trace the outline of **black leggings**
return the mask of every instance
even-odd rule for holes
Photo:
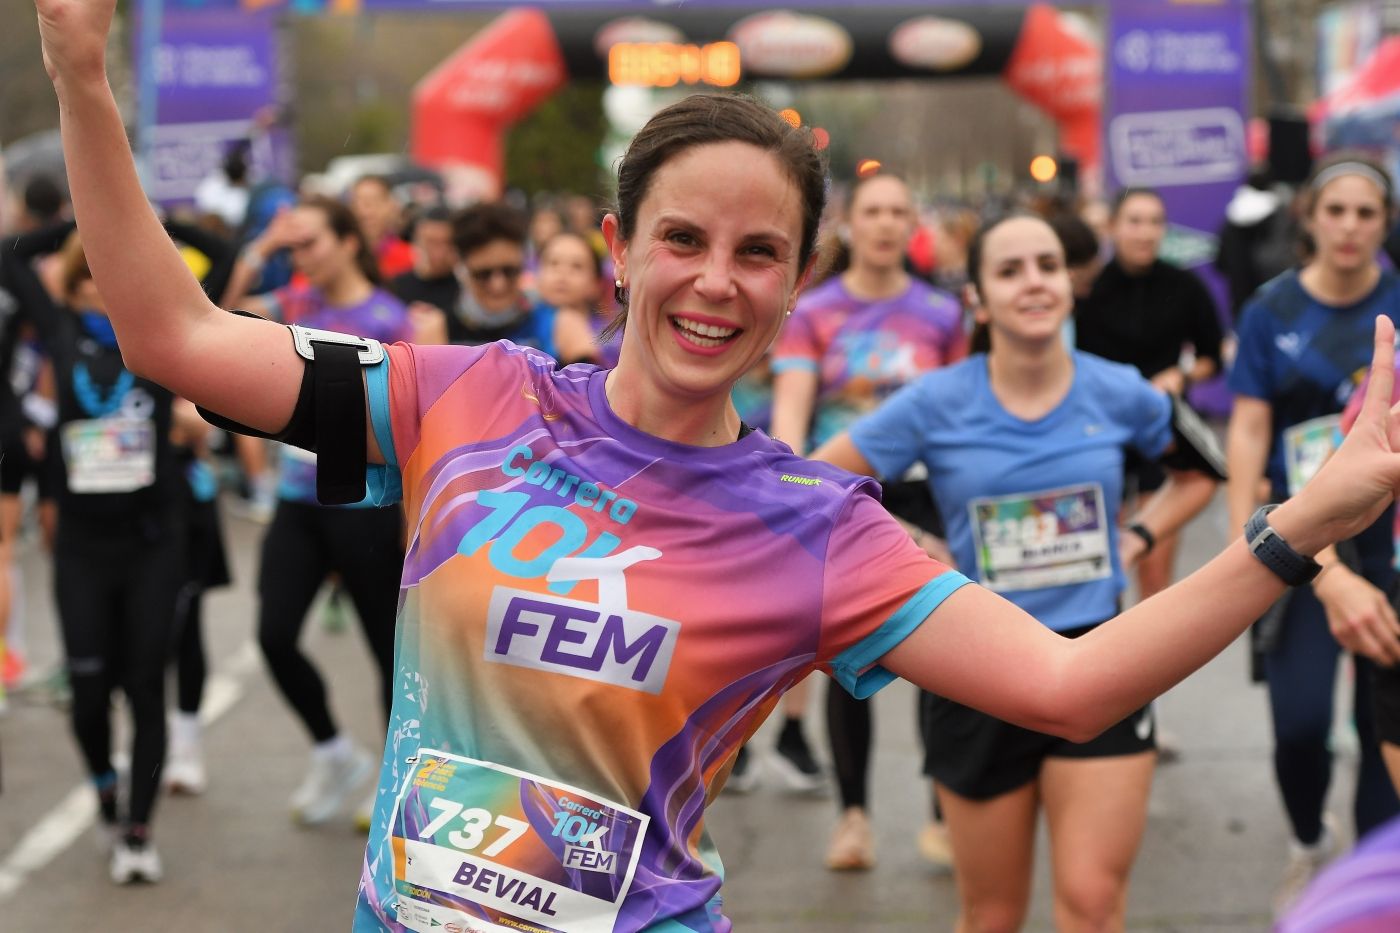
[[[62,519],[54,557],[54,581],[72,696],[71,717],[73,731],[91,775],[96,778],[111,774],[111,692],[118,687],[125,693],[133,723],[128,823],[146,825],[152,816],[166,750],[166,722],[164,704],[164,678],[175,635],[177,594],[184,576],[178,536],[166,536],[160,544],[144,540],[112,541],[110,531],[100,545],[76,539],[77,535],[64,533]]]
[[[851,807],[866,808],[869,763],[873,729],[870,700],[858,700],[835,682],[827,684],[826,717],[828,735],[838,789],[838,802],[843,809]],[[882,498],[887,511],[941,537],[944,533],[944,527],[926,484],[921,481],[900,481],[882,484]]]
[[[308,611],[323,581],[336,572],[352,601],[380,674],[381,699],[387,720],[391,699],[395,624],[403,559],[400,509],[357,509],[331,508],[280,500],[262,547],[259,583],[260,611],[258,634],[261,650],[278,686],[317,744],[333,738],[339,733],[327,705],[325,685],[315,668],[297,644]]]
[[[207,672],[207,665],[202,636],[202,610],[204,587],[198,581],[185,582],[179,593],[177,616],[179,621],[175,655],[178,710],[182,713],[193,715],[199,713]]]

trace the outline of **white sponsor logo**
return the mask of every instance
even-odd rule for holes
[[[1275,344],[1278,350],[1293,359],[1298,359],[1307,343],[1296,331],[1275,336]]]
[[[965,22],[933,16],[924,16],[909,20],[899,26],[890,36],[889,46],[892,57],[906,66],[937,71],[948,71],[963,68],[974,60],[982,49],[981,33]]]
[[[613,20],[601,27],[595,35],[594,48],[600,57],[606,58],[612,46],[620,43],[657,42],[684,43],[686,38],[683,32],[673,25],[644,17],[631,16]]]
[[[1200,109],[1123,114],[1111,122],[1108,134],[1116,176],[1122,185],[1157,187],[1238,180],[1245,170],[1245,128],[1240,114],[1231,108],[1204,108]]]
[[[1223,31],[1179,31],[1164,29],[1149,31],[1140,29],[1130,31],[1119,37],[1114,47],[1114,57],[1123,69],[1140,74],[1150,72],[1163,75],[1215,75],[1234,74],[1241,69],[1241,55],[1232,47],[1230,36]]]
[[[844,27],[826,18],[781,10],[754,14],[740,21],[730,31],[729,37],[740,49],[745,70],[772,76],[810,78],[833,74],[845,67],[853,52],[853,40]]]
[[[499,586],[492,592],[484,657],[488,661],[569,675],[656,694],[664,686],[681,623],[631,609],[627,605],[625,569],[636,563],[660,558],[662,551],[640,545],[617,554],[596,558],[560,558],[546,576],[549,582],[598,580],[599,602],[593,603]]]

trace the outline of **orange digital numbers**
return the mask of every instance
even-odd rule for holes
[[[731,42],[716,42],[703,45],[657,42],[615,43],[609,50],[608,73],[612,84],[670,87],[680,84],[690,85],[701,84],[728,87],[737,83],[741,74],[739,47]]]

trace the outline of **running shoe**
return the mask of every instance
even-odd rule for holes
[[[323,629],[328,632],[338,634],[345,632],[349,627],[349,617],[342,588],[338,584],[333,586],[323,604],[320,619]]]
[[[727,781],[723,788],[723,794],[747,795],[756,789],[760,781],[760,777],[758,773],[758,763],[745,746],[740,748],[734,764]]]
[[[1325,812],[1322,821],[1322,834],[1314,844],[1306,845],[1296,840],[1289,841],[1289,860],[1274,899],[1274,918],[1282,917],[1302,893],[1309,883],[1338,852],[1338,841],[1334,817]]]
[[[207,776],[202,753],[202,729],[196,714],[177,713],[170,716],[168,752],[162,776],[163,785],[170,793],[194,796],[203,794],[207,788]]]
[[[199,747],[181,746],[173,743],[163,771],[162,780],[166,789],[173,794],[179,795],[196,796],[203,794],[207,788],[207,774]]]
[[[873,834],[865,811],[857,806],[846,809],[830,840],[825,859],[827,868],[834,871],[862,871],[872,869],[875,863]]]
[[[945,822],[931,821],[920,830],[917,841],[917,847],[920,854],[927,863],[941,870],[951,870],[954,864],[951,844]]]
[[[137,845],[124,840],[116,843],[112,850],[110,865],[110,876],[114,883],[123,885],[139,882],[154,883],[161,880],[163,873],[161,859],[153,844],[149,842]]]
[[[348,744],[341,752],[330,755],[313,755],[312,765],[305,780],[292,797],[293,819],[305,825],[318,825],[331,819],[337,814],[371,771],[372,763],[368,754],[354,745]]]
[[[814,759],[797,720],[789,719],[785,724],[776,746],[776,753],[768,762],[770,769],[778,776],[784,789],[792,793],[825,795],[830,789],[823,770]]]

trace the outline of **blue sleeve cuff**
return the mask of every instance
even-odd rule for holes
[[[367,501],[377,506],[387,505],[399,501],[402,496],[401,475],[394,448],[391,427],[388,381],[389,360],[387,355],[380,363],[366,370],[365,377],[368,396],[368,406],[373,434],[385,461],[383,465],[371,464],[367,471]]]
[[[801,357],[785,357],[772,360],[769,368],[774,374],[788,371],[807,371],[815,373],[820,372],[820,366],[817,360]]]
[[[874,632],[836,657],[831,664],[833,674],[842,687],[858,699],[866,699],[897,678],[895,674],[878,665],[878,660],[903,641],[951,594],[972,581],[961,573],[950,570],[929,581]]]

